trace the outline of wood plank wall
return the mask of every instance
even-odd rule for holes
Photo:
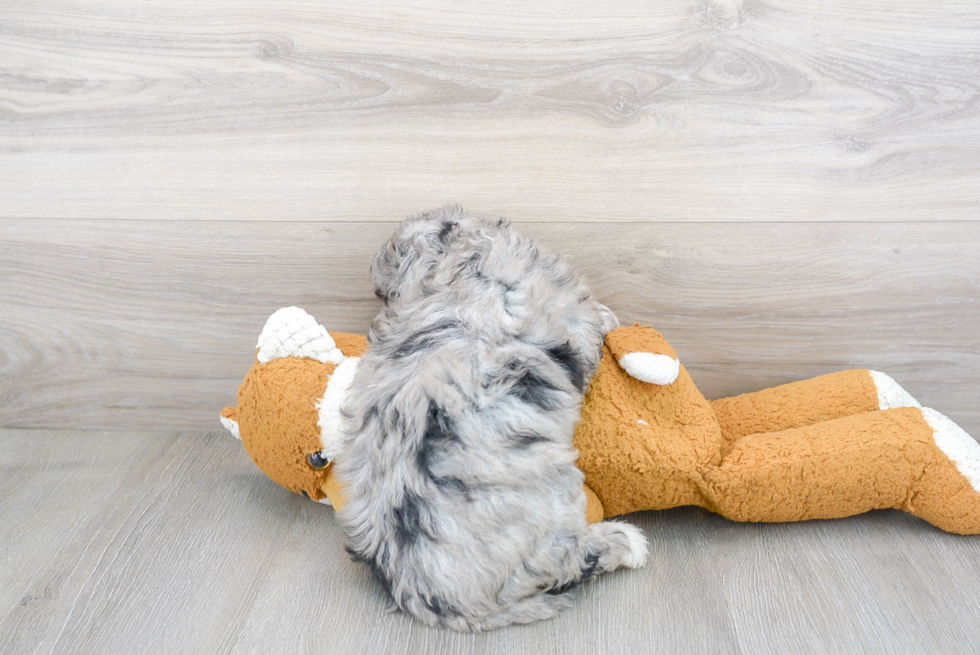
[[[280,305],[304,305],[330,329],[363,331],[378,308],[366,276],[371,255],[403,216],[453,200],[476,212],[509,217],[524,231],[568,255],[622,320],[650,322],[667,334],[707,396],[718,397],[853,366],[887,371],[918,397],[980,436],[980,3],[830,0],[821,3],[676,0],[464,5],[448,2],[303,3],[268,0],[108,2],[9,0],[0,7],[0,427],[215,429],[217,410],[232,402],[265,317]]]

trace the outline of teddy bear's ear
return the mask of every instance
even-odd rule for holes
[[[261,332],[257,345],[257,360],[264,364],[273,359],[287,357],[305,357],[314,359],[324,363],[340,364],[345,357],[325,328],[303,309],[294,306],[280,309],[270,316]]]
[[[237,407],[226,407],[221,411],[220,420],[223,426],[237,439],[241,440],[238,421],[237,420]]]

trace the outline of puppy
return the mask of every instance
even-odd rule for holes
[[[582,397],[598,365],[604,334],[618,324],[613,313],[592,299],[590,292],[563,260],[515,232],[505,221],[474,218],[455,206],[406,220],[377,255],[371,270],[377,293],[386,303],[368,334],[370,348],[359,366],[348,414],[347,445],[338,462],[338,473],[348,486],[350,502],[341,515],[352,557],[369,565],[396,605],[427,624],[474,631],[548,618],[571,603],[569,593],[592,576],[624,566],[640,567],[646,560],[646,540],[633,525],[609,521],[588,526],[582,473],[576,468],[572,439]]]

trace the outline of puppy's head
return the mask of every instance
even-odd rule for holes
[[[333,462],[343,446],[343,425],[341,409],[354,376],[360,355],[367,346],[363,337],[338,333],[331,335],[302,309],[292,307],[279,310],[268,319],[257,344],[256,362],[239,388],[237,408],[229,407],[221,412],[222,424],[243,441],[247,453],[265,474],[283,487],[318,501],[336,501],[338,486],[333,477]]]
[[[427,295],[431,289],[445,284],[447,280],[435,280],[440,274],[452,276],[453,272],[439,269],[447,265],[454,266],[461,263],[446,253],[468,251],[475,253],[485,249],[494,234],[507,224],[505,220],[474,216],[467,213],[459,205],[448,205],[404,220],[398,227],[393,235],[378,251],[372,264],[371,277],[375,287],[375,294],[387,304],[399,300],[410,301],[414,298]]]

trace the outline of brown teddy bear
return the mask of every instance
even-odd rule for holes
[[[844,371],[721,400],[706,401],[662,335],[646,326],[613,329],[606,337],[601,362],[584,399],[574,439],[586,481],[589,522],[636,511],[698,505],[733,520],[770,522],[843,517],[883,508],[903,509],[949,532],[980,534],[980,445],[948,418],[919,404],[886,374],[864,370]],[[248,454],[267,475],[282,486],[340,509],[345,503],[343,488],[333,474],[333,459],[341,452],[341,407],[367,343],[363,336],[328,332],[303,310],[291,306],[274,313],[258,341],[257,361],[238,390],[238,405],[221,411],[222,423],[242,440]]]

